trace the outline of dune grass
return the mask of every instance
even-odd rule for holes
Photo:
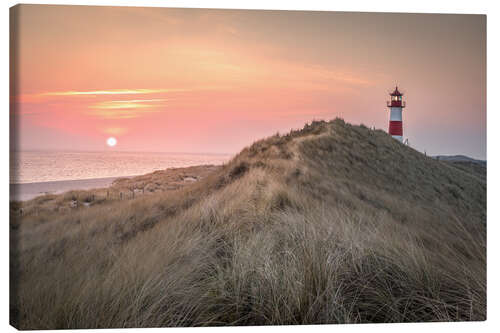
[[[124,201],[111,201],[67,211],[43,211],[11,216],[11,324],[22,329],[299,324],[486,320],[486,183],[482,178],[461,168],[429,158],[391,138],[385,133],[347,124],[338,119],[330,122],[314,122],[300,130],[262,140],[245,149],[230,162],[206,175],[203,179],[180,188]]]

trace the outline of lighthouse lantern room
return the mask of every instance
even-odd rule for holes
[[[402,110],[405,106],[405,102],[402,100],[403,94],[399,91],[397,85],[395,89],[390,95],[392,99],[387,102],[387,106],[390,110],[389,133],[392,137],[402,142],[403,140],[403,129],[402,114]]]

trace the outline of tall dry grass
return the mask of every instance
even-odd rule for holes
[[[449,164],[436,161],[400,144],[385,134],[335,120],[331,122],[316,122],[300,130],[262,140],[245,149],[229,163],[200,181],[176,190],[124,201],[115,201],[62,213],[27,214],[11,220],[11,322],[17,327],[26,329],[296,324],[481,320],[486,319],[486,184],[479,178]]]

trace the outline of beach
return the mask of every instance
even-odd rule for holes
[[[38,182],[15,184],[10,184],[10,201],[28,201],[43,195],[52,194],[56,195],[71,191],[88,191],[95,195],[102,195],[109,199],[115,196],[121,198],[128,198],[132,192],[138,195],[177,189],[205,177],[220,167],[215,165],[199,165],[195,166],[176,168],[170,168],[140,175],[84,179]]]
[[[72,190],[87,190],[95,188],[102,188],[110,186],[118,177],[108,177],[104,178],[85,179],[75,180],[53,181],[16,184],[10,184],[10,201],[23,201],[30,200],[38,196],[46,194],[58,194]]]
[[[10,182],[10,200],[21,201],[29,200],[45,194],[60,194],[67,191],[78,190],[83,191],[110,187],[115,179],[122,178],[132,178],[139,177],[145,186],[154,179],[153,183],[147,187],[153,189],[166,182],[170,184],[178,179],[175,173],[186,167],[186,172],[194,172],[193,176],[206,171],[198,168],[189,169],[189,167],[204,165],[221,165],[229,159],[230,155],[222,154],[155,153],[147,152],[90,152],[68,151],[27,151],[25,152],[12,152]],[[164,170],[178,170],[173,173]],[[134,185],[128,182],[126,186]]]
[[[59,151],[17,151],[11,152],[10,169],[10,184],[38,183],[47,182],[82,180],[90,180],[121,177],[130,177],[134,175],[141,175],[170,168],[179,168],[200,165],[220,165],[228,161],[232,155],[224,154],[173,153],[130,152],[110,151],[103,152]]]

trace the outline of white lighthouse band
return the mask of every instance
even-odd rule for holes
[[[392,135],[392,138],[399,140],[401,143],[403,140],[403,136],[396,135]]]
[[[402,108],[400,107],[391,107],[390,114],[390,121],[402,121]]]

